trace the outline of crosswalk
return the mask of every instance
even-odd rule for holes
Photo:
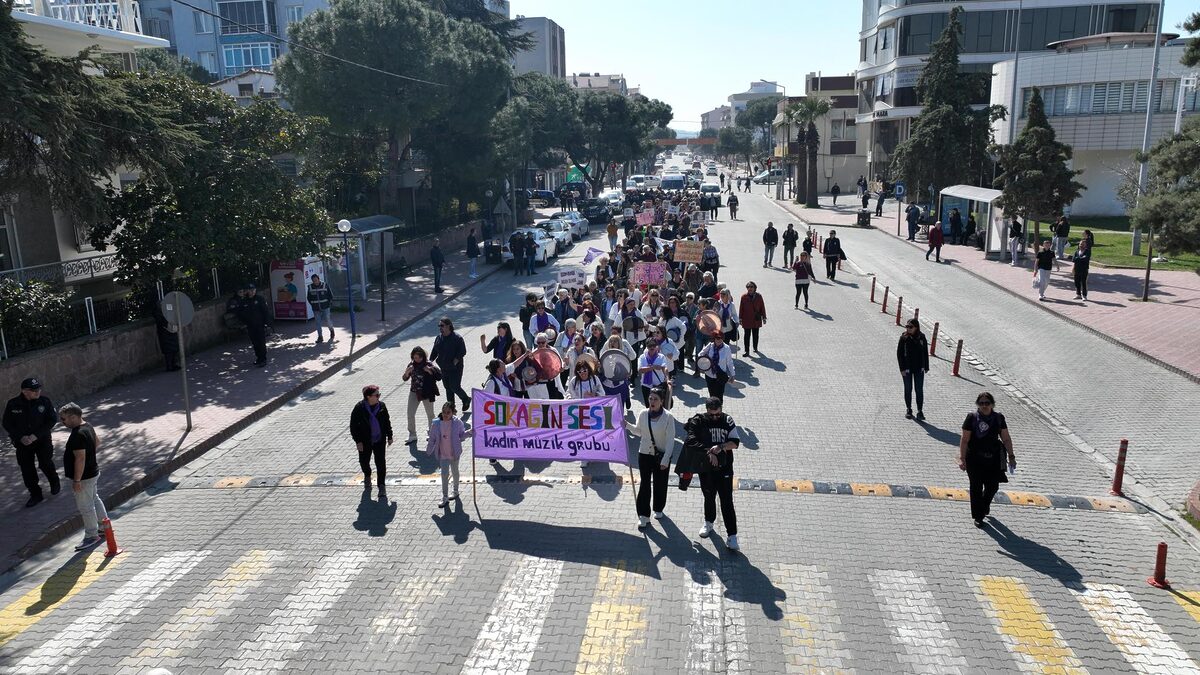
[[[465,554],[399,572],[384,553],[341,550],[310,560],[300,551],[251,550],[226,558],[201,549],[154,556],[130,553],[113,579],[88,556],[70,572],[88,583],[47,604],[44,589],[31,590],[1,609],[0,673],[81,673],[103,653],[106,671],[140,672],[156,666],[174,672],[280,673],[327,658],[330,671],[376,669],[386,660],[402,672],[404,659],[443,664],[446,672],[523,674],[538,671],[615,674],[660,671],[699,673],[848,673],[881,670],[922,673],[964,673],[1007,664],[1005,670],[1032,673],[1082,673],[1108,670],[1200,675],[1200,594],[1184,589],[1172,593],[1105,583],[1055,584],[1046,579],[982,574],[927,577],[920,571],[900,569],[841,570],[785,561],[758,568],[742,557],[646,561],[612,560],[596,565],[505,552],[487,563],[488,575]],[[432,636],[444,637],[439,650],[430,649]]]

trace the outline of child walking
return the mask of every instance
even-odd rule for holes
[[[462,451],[462,443],[470,429],[456,415],[456,408],[452,402],[446,402],[442,407],[440,415],[432,421],[429,428],[427,454],[440,460],[442,497],[439,507],[444,508],[448,507],[450,499],[458,500],[460,479],[459,461]],[[448,492],[448,484],[451,473],[453,477],[453,493]]]

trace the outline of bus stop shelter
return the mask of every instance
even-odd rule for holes
[[[329,287],[336,297],[346,298],[346,266],[350,267],[351,291],[366,301],[369,285],[382,283],[394,252],[395,245],[393,231],[405,226],[404,221],[388,215],[376,215],[349,220],[351,229],[347,236],[350,246],[348,254],[342,250],[343,240],[341,233],[329,235],[326,239],[326,245],[334,247],[338,252],[327,269]]]
[[[956,185],[943,189],[939,194],[938,219],[943,223],[943,227],[948,232],[949,212],[957,207],[965,219],[973,213],[977,226],[977,234],[984,238],[983,249],[986,257],[995,254],[1002,259],[1007,252],[1008,224],[1001,209],[994,204],[1001,195],[1001,191],[969,185]]]

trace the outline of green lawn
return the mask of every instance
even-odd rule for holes
[[[1095,237],[1095,247],[1092,258],[1094,262],[1109,266],[1145,269],[1146,237],[1142,241],[1142,256],[1130,256],[1132,233],[1100,230],[1087,227],[1092,230]],[[1153,263],[1152,269],[1161,270],[1195,271],[1200,268],[1200,255],[1193,255],[1168,256],[1169,263]],[[1080,227],[1076,222],[1072,222],[1069,252],[1074,249],[1080,235],[1085,227]]]
[[[1085,216],[1083,217],[1074,217],[1070,218],[1072,233],[1085,229],[1089,229],[1093,231],[1100,230],[1123,232],[1131,232],[1130,220],[1128,216]]]

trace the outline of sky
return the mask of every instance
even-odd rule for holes
[[[569,2],[562,0],[511,0],[511,16],[547,16],[565,30],[567,73],[624,74],[630,87],[640,87],[643,95],[670,103],[676,117],[670,126],[678,130],[699,131],[700,114],[726,103],[728,95],[748,90],[750,82],[761,79],[779,83],[789,95],[802,95],[807,72],[819,72],[825,76],[852,74],[859,60],[857,36],[861,26],[861,2],[850,0],[694,0],[685,4],[639,0],[605,0],[601,2]],[[1178,1],[1168,3],[1163,31],[1174,32],[1194,5]]]

